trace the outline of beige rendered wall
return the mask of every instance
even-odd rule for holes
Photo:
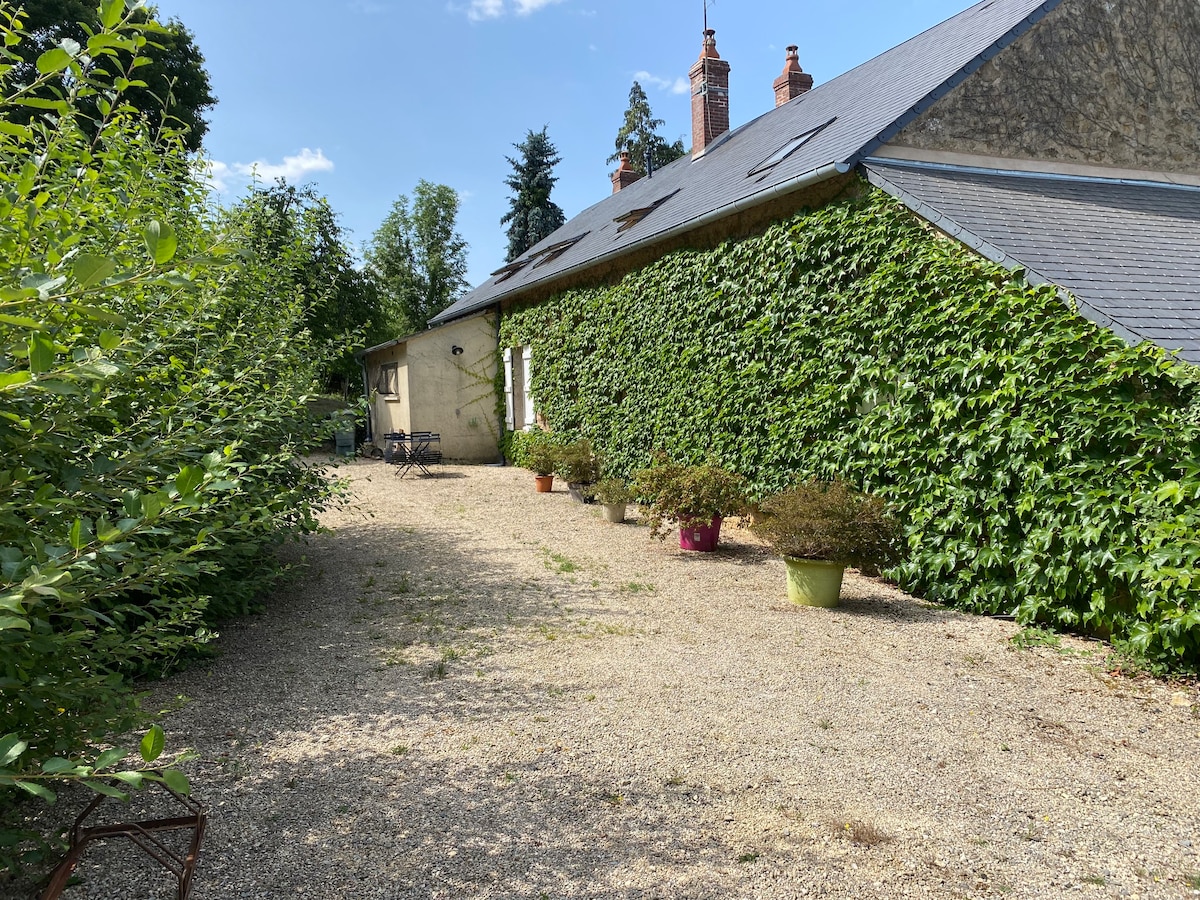
[[[371,354],[366,360],[370,390],[373,430],[376,440],[382,440],[382,435],[391,432],[411,430],[410,423],[407,382],[407,347],[405,342]],[[396,382],[397,393],[388,395],[378,392],[383,365],[395,363],[399,366]]]
[[[1118,167],[1176,174],[1200,173],[1200,2],[1191,0],[1065,0],[1038,24],[944,97],[898,135],[891,145],[914,149]]]
[[[444,458],[474,462],[494,462],[500,458],[498,447],[499,429],[495,380],[497,372],[496,320],[494,313],[486,313],[439,327],[412,337],[407,342],[407,402],[410,426],[406,431],[440,431]],[[462,353],[454,354],[453,347],[462,347]]]

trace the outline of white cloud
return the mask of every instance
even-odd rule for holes
[[[690,90],[690,82],[687,78],[680,76],[672,80],[656,76],[646,71],[639,71],[633,75],[634,80],[644,85],[648,85],[677,95],[687,94]]]
[[[517,15],[528,15],[546,6],[561,2],[561,0],[515,0]]]
[[[451,11],[465,11],[467,18],[474,23],[503,17],[511,12],[519,16],[528,16],[548,6],[563,2],[561,0],[470,0],[469,4],[465,7],[452,3],[448,6]]]
[[[469,20],[476,22],[500,17],[504,12],[504,5],[503,0],[472,0],[467,10],[467,16]]]
[[[214,191],[225,192],[234,178],[239,176],[247,180],[254,179],[263,182],[272,182],[279,177],[291,182],[295,182],[314,172],[334,170],[334,162],[326,157],[321,149],[303,148],[298,154],[284,157],[281,163],[271,163],[261,159],[250,163],[235,163],[231,165],[217,160],[205,160],[200,174],[209,184]]]

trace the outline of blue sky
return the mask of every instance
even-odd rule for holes
[[[368,240],[400,194],[410,194],[419,179],[450,185],[462,196],[458,229],[470,245],[468,280],[475,286],[502,264],[507,242],[499,219],[508,209],[507,175],[514,144],[544,125],[561,156],[553,198],[570,217],[612,192],[607,163],[635,78],[643,84],[666,138],[691,144],[687,70],[700,53],[703,0],[325,0],[156,0],[162,17],[178,17],[195,35],[218,98],[205,144],[230,203],[245,191],[253,167],[266,182],[280,173],[296,184],[313,183],[330,201],[356,248]],[[731,118],[734,128],[773,107],[772,81],[782,70],[787,44],[798,44],[801,65],[818,85],[969,6],[969,0],[858,0],[853,6],[768,0],[715,0],[707,11],[720,54],[731,63]]]

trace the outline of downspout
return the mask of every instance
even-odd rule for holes
[[[504,378],[503,367],[502,350],[500,346],[502,306],[498,301],[495,305],[495,336],[497,371],[497,378]],[[497,425],[501,438],[497,445],[497,451],[500,457],[498,464],[502,466],[508,466],[508,460],[501,449],[504,445],[504,440],[506,436],[506,420],[504,416],[498,416]],[[496,400],[497,405],[503,398],[499,396]],[[494,377],[493,382],[493,390],[495,390],[496,382]],[[493,405],[493,414],[497,406]],[[503,387],[499,393],[503,394]]]
[[[363,382],[363,389],[367,412],[367,440],[374,443],[373,426],[373,410],[370,400],[369,379],[365,355],[360,361],[360,365]]]

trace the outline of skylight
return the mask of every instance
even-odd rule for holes
[[[508,280],[532,263],[534,268],[548,264],[561,256],[568,250],[590,233],[589,231],[572,238],[551,245],[527,256],[509,263],[503,267],[491,273],[492,276],[502,276],[497,279],[497,284]]]
[[[648,206],[631,210],[613,219],[614,222],[620,223],[617,232],[621,233],[635,226],[678,193],[680,189],[676,190],[658,199]]]
[[[747,177],[765,174],[782,162],[835,122],[838,118],[835,116],[826,122],[789,140],[769,156],[755,166],[747,173]]]

